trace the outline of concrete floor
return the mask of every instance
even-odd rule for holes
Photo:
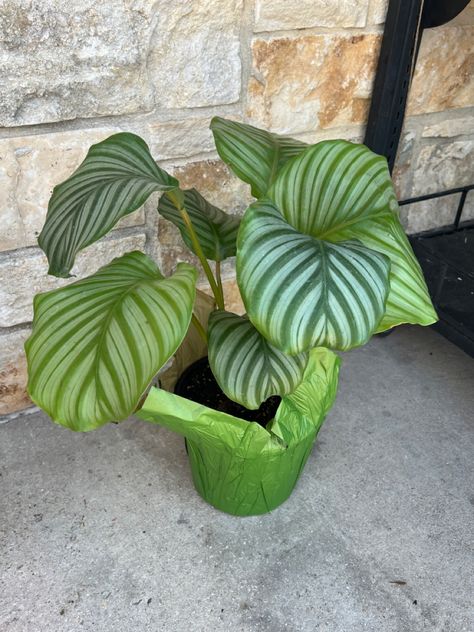
[[[1,536],[0,629],[4,632],[92,631],[97,632],[229,632],[360,632],[473,631],[473,459],[474,363],[468,356],[430,330],[404,327],[387,338],[375,338],[367,347],[346,354],[338,400],[327,420],[297,488],[290,500],[269,516],[241,519],[226,516],[206,505],[193,491],[182,439],[165,430],[132,420],[80,436],[54,425],[38,412],[0,425],[0,520]]]

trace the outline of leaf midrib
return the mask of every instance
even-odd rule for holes
[[[365,215],[357,217],[352,220],[346,221],[335,226],[321,233],[316,236],[317,239],[331,241],[328,237],[330,235],[337,232],[342,231],[349,227],[364,221],[382,218],[385,216],[391,216],[393,213],[384,210],[372,215]]]
[[[100,334],[99,339],[94,357],[94,377],[97,389],[99,392],[99,387],[101,383],[99,379],[99,362],[108,329],[113,316],[118,305],[122,303],[126,296],[134,291],[139,286],[150,282],[163,280],[163,278],[156,277],[154,278],[150,278],[146,280],[142,279],[139,280],[122,292],[118,298],[113,303],[100,329]]]

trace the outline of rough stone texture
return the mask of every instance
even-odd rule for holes
[[[370,24],[375,24],[377,25],[382,24],[385,22],[388,6],[388,0],[370,0],[370,4],[369,9],[367,22]]]
[[[474,106],[474,26],[447,26],[426,30],[424,33],[410,94],[407,110],[408,115],[442,111],[454,108]]]
[[[364,27],[366,22],[368,0],[334,0],[330,2],[326,0],[257,0],[255,11],[255,31],[265,31],[319,27]]]
[[[335,34],[325,35],[275,38],[269,40],[255,39],[252,46],[253,72],[248,89],[248,115],[255,124],[286,133],[296,133],[361,122],[366,119],[380,39],[378,34],[363,34],[355,36]]]
[[[23,348],[24,343],[29,334],[29,330],[24,329],[9,332],[7,331],[0,333],[0,415],[8,414],[20,410],[32,404],[26,392],[27,374],[26,360]]]
[[[35,2],[28,0],[2,0],[0,11],[0,124],[7,126],[43,123],[77,118],[131,113],[151,109],[153,102],[147,70],[147,44],[155,24],[152,0],[115,0],[99,3],[94,0],[74,0],[68,3],[58,0]]]
[[[180,158],[186,158],[215,150],[212,134],[209,128],[211,116],[205,116],[203,117],[192,117],[180,120],[163,121],[158,121],[148,124],[147,129],[147,136],[150,141],[150,149],[153,156],[156,160],[160,160]]]
[[[155,89],[155,100],[158,106],[169,108],[184,108],[231,103],[239,100],[241,81],[241,68],[239,35],[242,0],[190,0],[186,2],[172,3],[167,0],[159,0],[154,3],[158,18],[157,26],[150,47],[148,59],[150,76]]]
[[[30,251],[18,251],[0,259],[0,327],[10,327],[14,325],[31,321],[33,314],[32,298],[36,293],[50,290],[72,282],[71,279],[58,279],[47,274],[48,267],[45,255],[39,249]],[[79,253],[76,264],[71,272],[79,278],[93,273],[100,267],[108,263],[115,257],[136,249],[144,250],[146,239],[145,234],[135,234],[127,236],[118,236],[100,241]]]
[[[454,222],[460,196],[459,194],[455,194],[436,199],[422,201],[401,207],[400,216],[403,225],[407,233],[412,234],[417,233],[439,227],[452,225]]]
[[[465,203],[464,209],[462,214],[461,221],[474,220],[474,191],[471,190],[468,194]]]
[[[410,197],[411,187],[413,172],[412,164],[415,157],[414,149],[417,141],[418,135],[416,132],[409,129],[405,129],[400,139],[399,148],[396,161],[393,169],[392,178],[397,195],[399,200]]]
[[[473,591],[472,510],[474,482],[472,469],[474,388],[471,358],[432,331],[419,328],[401,328],[386,338],[375,337],[367,346],[344,355],[339,393],[293,495],[280,508],[265,516],[243,519],[221,514],[201,500],[193,488],[182,437],[145,422],[131,420],[81,435],[56,426],[41,414],[30,415],[0,426],[0,542],[2,571],[0,579],[0,627],[3,632],[470,632],[474,629]]]
[[[422,138],[451,138],[453,137],[474,134],[474,109],[468,117],[452,118],[447,118],[441,121],[430,124],[425,127],[422,132]]]
[[[421,149],[414,164],[412,195],[420,195],[440,191],[455,187],[472,184],[474,157],[474,140],[461,140],[448,143],[442,143],[429,145]]]
[[[91,145],[100,141],[119,130],[108,129],[73,131],[20,137],[7,140],[0,140],[0,202],[2,210],[3,229],[0,235],[0,250],[7,250],[22,247],[36,245],[38,235],[44,223],[49,199],[54,186],[70,176],[82,161]],[[143,212],[137,212],[123,219],[118,227],[142,224],[144,220]]]
[[[213,204],[230,213],[242,214],[253,200],[249,186],[233,175],[226,165],[221,160],[204,160],[206,161],[191,162],[184,166],[172,169],[173,175],[179,179],[181,187],[185,189],[195,187],[207,199]]]
[[[363,141],[365,130],[365,124],[354,124],[350,125],[332,127],[325,130],[317,129],[309,132],[301,133],[293,133],[291,136],[309,144],[314,144],[323,140],[340,139],[344,139],[353,142],[359,143]]]

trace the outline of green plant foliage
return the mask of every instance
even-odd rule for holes
[[[154,263],[145,254],[133,252],[116,259],[93,275],[70,285],[35,297],[33,331],[26,344],[29,372],[28,391],[33,401],[49,414],[55,421],[73,430],[90,430],[112,420],[123,420],[134,411],[141,397],[154,375],[176,350],[186,333],[190,322],[195,295],[196,270],[188,264],[179,264],[174,276],[164,278]]]
[[[366,342],[382,318],[388,289],[389,259],[355,242],[329,243],[299,232],[285,221],[276,207],[269,201],[258,201],[248,209],[242,223],[238,249],[238,280],[249,317],[257,329],[274,345],[288,354],[295,354],[319,346],[345,350]]]
[[[178,181],[156,165],[145,142],[139,137],[130,133],[118,133],[91,147],[85,159],[72,176],[55,188],[49,204],[46,222],[37,241],[48,257],[50,274],[60,277],[68,277],[78,251],[93,243],[108,232],[122,217],[138,209],[154,191],[168,191],[178,187]]]
[[[248,314],[255,327],[276,346],[287,353],[297,353],[318,345],[344,350],[364,344],[373,333],[403,322],[430,324],[436,319],[421,271],[399,223],[397,212],[398,207],[385,160],[363,146],[343,141],[324,141],[306,150],[285,164],[268,192],[268,198],[253,205],[247,210],[241,225],[238,243],[237,268],[239,285]]]
[[[203,252],[207,259],[221,261],[236,254],[236,240],[241,218],[236,215],[228,214],[211,204],[195,189],[184,190],[184,200],[183,204],[191,220]],[[183,239],[190,250],[194,252],[194,248],[182,216],[169,196],[165,193],[159,200],[158,212],[166,219],[170,221],[179,228]]]
[[[387,256],[391,260],[390,287],[385,313],[377,331],[381,331],[403,323],[429,325],[437,320],[421,270],[398,218],[398,205],[385,158],[377,155],[364,146],[340,140],[322,142],[310,148],[283,168],[268,194],[288,223],[302,233],[334,243],[350,240],[358,240],[367,247]]]
[[[226,311],[215,311],[210,315],[208,330],[208,351],[210,367],[220,387],[228,397],[249,409],[256,409],[268,398],[273,395],[285,396],[291,393],[301,381],[307,362],[308,356],[304,353],[289,357],[272,345],[259,333],[247,318]]]
[[[251,185],[252,195],[257,198],[264,197],[282,166],[291,158],[299,154],[307,148],[306,144],[295,139],[262,130],[249,125],[228,120],[218,117],[214,117],[211,122],[211,128],[219,155],[224,162],[229,165],[236,175],[245,182]]]

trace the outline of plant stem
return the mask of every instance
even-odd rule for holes
[[[215,267],[217,284],[222,300],[223,305],[225,306],[225,301],[223,288],[221,274],[221,264],[220,260],[215,262]]]
[[[195,314],[193,312],[192,317],[192,322],[197,331],[207,346],[208,341],[206,332],[204,328]]]
[[[184,193],[178,188],[168,192],[169,197],[181,215],[189,234],[195,252],[202,266],[208,280],[218,308],[223,310],[225,309],[222,288],[217,284],[209,264],[202,250],[199,240],[195,231],[190,217],[184,206]]]

